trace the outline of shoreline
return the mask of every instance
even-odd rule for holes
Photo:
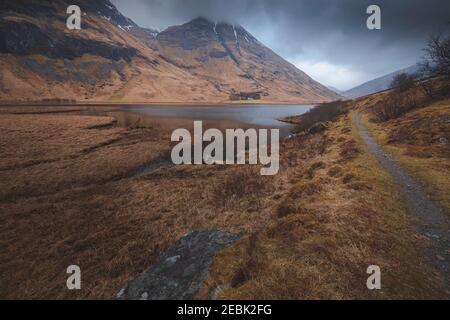
[[[138,105],[147,106],[231,106],[229,105],[238,106],[243,106],[280,105],[287,106],[310,105],[318,105],[324,102],[285,102],[263,101],[258,102],[185,102],[90,102],[68,103],[34,102],[0,102],[0,107],[14,107],[21,106],[28,107],[26,106],[35,107],[47,107],[53,106],[57,107],[90,106],[134,106]]]

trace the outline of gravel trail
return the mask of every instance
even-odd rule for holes
[[[448,294],[450,295],[450,244],[449,219],[443,210],[435,203],[428,196],[421,185],[414,179],[376,143],[366,127],[361,122],[360,115],[357,111],[354,118],[356,126],[362,138],[367,145],[370,153],[379,161],[382,166],[393,178],[403,193],[405,197],[409,211],[417,223],[419,232],[428,239],[428,247],[426,251],[426,258],[428,262],[436,268],[439,273]]]

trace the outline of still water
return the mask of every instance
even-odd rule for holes
[[[302,114],[310,110],[314,106],[310,105],[224,105],[206,106],[184,105],[171,106],[165,105],[136,105],[123,107],[120,110],[128,111],[152,117],[161,118],[172,118],[198,120],[220,120],[247,124],[259,127],[284,127],[289,125],[278,120],[285,117]]]

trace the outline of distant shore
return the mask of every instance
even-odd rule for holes
[[[0,107],[15,106],[116,106],[121,105],[121,106],[144,105],[152,106],[156,105],[179,106],[193,106],[191,105],[205,106],[218,105],[216,106],[231,105],[285,105],[315,105],[323,102],[310,102],[306,101],[292,102],[281,102],[266,100],[260,100],[258,101],[234,101],[212,102],[199,102],[195,101],[177,102],[112,102],[92,101],[84,102],[84,101],[56,103],[47,101],[43,102],[39,101],[34,102],[32,101],[0,101]]]

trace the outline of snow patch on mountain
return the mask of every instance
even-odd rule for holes
[[[235,38],[236,43],[236,47],[239,53],[240,53],[240,45],[238,40],[238,36],[234,25],[232,26],[233,28],[233,30]]]
[[[107,16],[109,17],[102,15],[101,16],[102,18],[106,20],[111,21],[111,17]]]
[[[129,30],[135,26],[131,25],[122,26],[119,24],[118,26],[121,30],[126,31],[131,31]]]

